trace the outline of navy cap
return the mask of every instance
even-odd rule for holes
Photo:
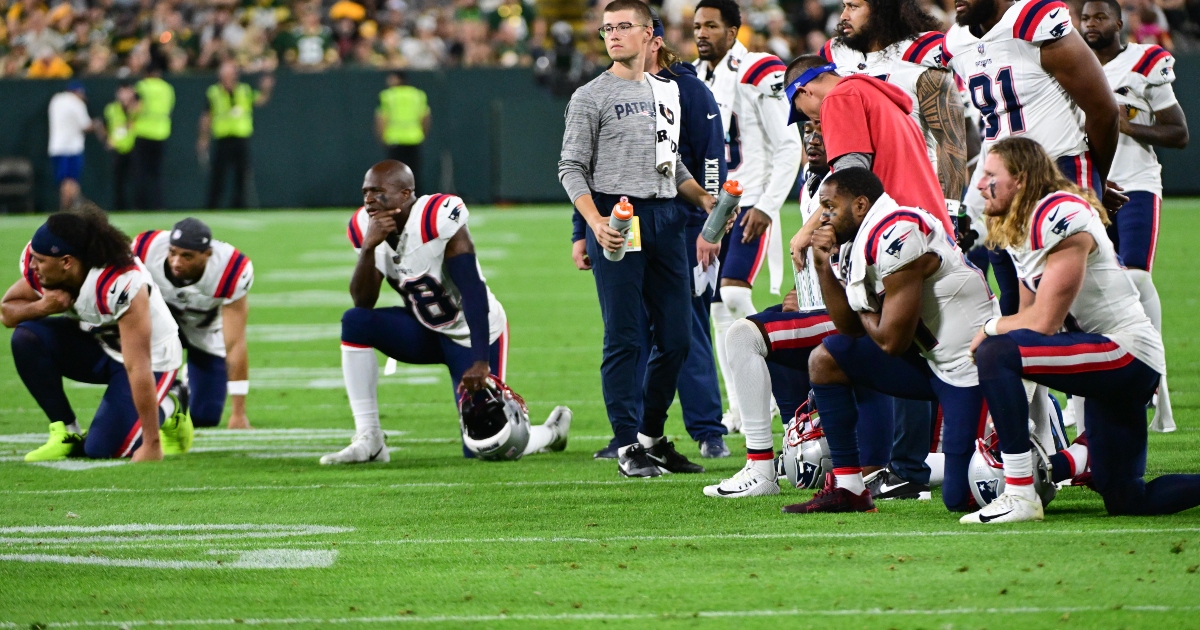
[[[653,37],[664,37],[665,33],[664,27],[662,21],[656,11],[651,10],[652,21]]]
[[[198,219],[190,217],[180,221],[173,226],[170,237],[170,245],[181,248],[199,252],[205,252],[211,248],[212,234],[210,228],[204,223]]]
[[[801,122],[809,120],[808,116],[802,112],[797,110],[794,105],[794,96],[798,89],[805,86],[820,75],[829,72],[836,72],[836,64],[829,63],[822,66],[814,67],[808,69],[801,73],[793,82],[786,86],[785,91],[790,111],[788,123],[790,125],[797,122]]]
[[[86,93],[85,87],[82,81],[76,80],[69,80],[66,85],[66,91],[79,92]]]

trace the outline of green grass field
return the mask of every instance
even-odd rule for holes
[[[462,459],[449,380],[441,368],[406,367],[379,382],[383,424],[395,449],[390,465],[319,467],[317,457],[347,444],[353,427],[341,385],[338,321],[349,300],[346,288],[354,258],[344,234],[349,211],[203,213],[218,238],[231,242],[253,258],[258,276],[251,297],[249,416],[257,432],[201,431],[192,453],[159,463],[75,469],[26,465],[20,455],[44,441],[45,418],[17,378],[9,351],[0,352],[0,627],[287,625],[292,626],[552,627],[579,626],[890,628],[1200,627],[1200,510],[1162,518],[1116,518],[1105,515],[1099,496],[1085,489],[1065,488],[1047,510],[1045,523],[968,530],[934,501],[881,503],[879,514],[784,516],[778,508],[812,494],[785,488],[781,496],[727,502],[703,497],[700,488],[741,468],[743,442],[733,435],[730,459],[704,461],[708,474],[645,480],[621,479],[613,462],[590,457],[609,437],[598,376],[602,330],[592,279],[569,261],[567,208],[475,209],[470,226],[490,285],[508,312],[512,335],[508,382],[528,401],[535,424],[557,404],[568,404],[576,414],[568,451],[503,464]],[[1194,235],[1200,232],[1200,201],[1172,200],[1165,205],[1155,276],[1163,298],[1178,433],[1151,436],[1148,475],[1200,471],[1200,356]],[[6,286],[17,278],[17,257],[39,218],[0,218],[0,275]],[[129,233],[170,226],[182,213],[115,216]],[[69,384],[67,390],[84,424],[94,411],[102,390]],[[668,428],[686,455],[699,457],[674,410]],[[755,304],[765,308],[773,298],[759,289]]]

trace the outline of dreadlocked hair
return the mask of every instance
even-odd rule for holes
[[[90,202],[86,202],[77,208],[52,214],[47,219],[46,223],[51,232],[68,243],[78,252],[77,256],[86,268],[101,268],[111,266],[123,267],[134,263],[133,255],[130,247],[130,237],[109,222],[105,212]]]
[[[1064,177],[1054,162],[1038,142],[1022,137],[1010,137],[995,143],[989,148],[988,153],[994,154],[1003,161],[1005,168],[1022,186],[1016,193],[1006,214],[987,217],[988,236],[985,245],[995,248],[1020,246],[1027,238],[1032,215],[1039,201],[1050,194],[1061,191],[1068,192],[1082,197],[1098,214],[1105,225],[1109,224],[1107,213],[1091,190],[1081,188]]]

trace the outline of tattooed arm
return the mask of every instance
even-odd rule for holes
[[[936,150],[938,177],[946,199],[957,201],[961,199],[967,182],[967,159],[965,121],[959,94],[949,71],[930,67],[919,77],[916,84],[919,110],[937,144]]]

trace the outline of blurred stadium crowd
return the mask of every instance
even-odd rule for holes
[[[600,11],[588,0],[0,0],[0,77],[57,78],[105,75],[129,76],[141,74],[150,62],[152,45],[164,54],[170,73],[215,70],[226,59],[235,60],[244,72],[272,71],[282,66],[299,71],[318,71],[339,67],[432,70],[449,67],[530,67],[588,77],[607,64],[602,42],[593,36]],[[819,49],[835,28],[840,11],[839,0],[742,0],[745,27],[739,37],[751,51],[771,52],[784,59]],[[1142,43],[1156,43],[1174,51],[1195,49],[1200,38],[1200,0],[1125,0],[1127,38]],[[666,41],[686,59],[696,58],[691,29],[692,0],[663,0],[656,2],[666,25]],[[923,0],[929,10],[949,27],[954,0]]]

